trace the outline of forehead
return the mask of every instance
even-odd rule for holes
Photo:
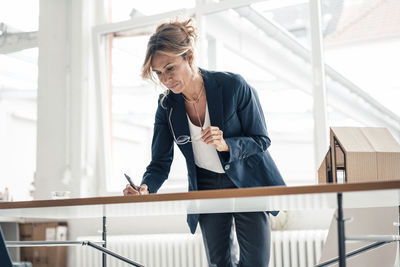
[[[171,56],[159,53],[155,53],[151,61],[151,66],[153,70],[162,70],[167,64],[172,63],[179,62],[181,56]]]

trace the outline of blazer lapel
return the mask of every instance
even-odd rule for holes
[[[203,76],[204,84],[206,91],[207,103],[209,111],[211,126],[218,126],[223,131],[223,108],[222,89],[211,75],[207,71],[200,69],[202,76]]]
[[[168,98],[171,98],[170,105],[171,105],[168,110],[168,116],[170,113],[172,107],[171,122],[170,127],[172,127],[176,138],[183,135],[189,135],[190,137],[190,132],[183,98],[181,94],[176,95],[171,92]],[[177,145],[184,155],[187,160],[194,162],[193,150],[191,142],[183,145]]]

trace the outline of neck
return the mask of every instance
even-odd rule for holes
[[[197,103],[200,99],[203,93],[204,87],[203,80],[202,76],[198,73],[196,73],[193,77],[191,82],[187,88],[185,88],[184,92],[182,92],[184,98],[186,102],[193,103]]]

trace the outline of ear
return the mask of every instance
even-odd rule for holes
[[[192,50],[188,50],[186,53],[186,59],[188,62],[189,66],[192,66],[194,59],[194,54]]]

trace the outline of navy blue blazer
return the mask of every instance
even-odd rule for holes
[[[233,73],[209,71],[200,68],[204,81],[211,125],[219,127],[223,132],[223,136],[229,147],[229,152],[218,152],[219,157],[226,174],[238,188],[250,187],[286,185],[272,158],[267,149],[271,143],[267,130],[263,112],[256,91],[239,75]],[[173,158],[174,141],[168,118],[171,107],[173,109],[171,120],[176,137],[183,135],[190,135],[184,100],[181,94],[175,94],[171,92],[163,102],[164,107],[158,105],[155,118],[152,146],[152,159],[143,176],[142,184],[147,184],[150,193],[156,193],[168,176]],[[197,190],[197,182],[196,169],[191,142],[178,146],[185,158],[188,172],[189,191]],[[188,214],[188,222],[191,232],[194,233],[197,226],[199,214]],[[274,216],[278,212],[271,212]]]

